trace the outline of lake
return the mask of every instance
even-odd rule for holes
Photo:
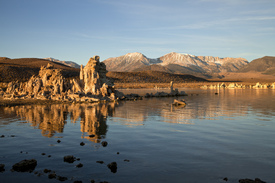
[[[46,169],[54,171],[57,176],[69,178],[64,182],[72,182],[76,181],[89,182],[93,181],[98,182],[125,183],[156,182],[185,182],[192,183],[209,182],[213,183],[228,182],[236,182],[240,179],[248,178],[253,179],[258,178],[269,183],[275,182],[275,90],[269,89],[221,89],[216,96],[216,90],[190,89],[183,89],[189,96],[165,98],[146,98],[142,100],[121,102],[97,105],[93,104],[63,104],[41,105],[26,105],[0,108],[0,164],[5,164],[5,171],[0,173],[0,182],[60,182],[55,178],[49,179],[49,173],[43,171]],[[37,165],[34,171],[29,173],[11,171],[13,164],[25,159],[37,159]],[[156,90],[140,90],[120,90],[125,93],[134,93],[145,94],[146,92],[155,93]],[[184,107],[171,105],[174,99],[185,99],[187,105]],[[73,155],[77,160],[72,163],[64,162],[63,158],[67,155]],[[117,171],[112,171],[107,165],[113,162],[117,162]],[[107,146],[103,145],[102,142],[108,142]],[[76,167],[81,163],[84,167]]]

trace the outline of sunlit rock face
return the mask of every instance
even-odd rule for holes
[[[48,94],[60,94],[65,91],[64,84],[64,79],[61,73],[61,69],[54,69],[54,67],[50,64],[49,63],[46,67],[42,66],[39,72],[39,76],[32,76],[30,80],[28,81],[23,89],[23,93],[24,93],[37,96],[38,95],[46,96]]]
[[[89,61],[85,67],[81,66],[80,75],[80,82],[83,88],[85,93],[90,93],[94,95],[98,95],[103,94],[101,95],[105,96],[109,94],[112,93],[111,87],[112,89],[113,84],[109,82],[106,78],[106,73],[107,73],[105,64],[99,61],[100,57],[99,56],[95,56],[89,59]],[[107,90],[109,89],[110,91]]]

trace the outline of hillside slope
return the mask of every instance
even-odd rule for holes
[[[171,81],[183,83],[184,82],[185,82],[208,81],[204,79],[190,75],[176,74],[171,74],[166,72],[152,71],[142,71],[140,72],[108,72],[106,76],[109,78],[114,80],[114,82],[119,83],[170,83]]]
[[[53,68],[61,69],[64,77],[67,78],[75,77],[79,76],[79,69],[74,68],[64,65],[60,63],[52,62],[48,60],[41,59],[35,58],[27,58],[11,59],[4,57],[0,57],[0,82],[6,82],[17,81],[22,82],[26,81],[30,79],[32,75],[37,75],[39,72],[41,66],[47,66],[48,63],[50,63],[55,67]]]
[[[259,72],[270,75],[274,75],[275,77],[275,57],[268,56],[264,56],[266,57],[259,58],[252,61],[247,65],[238,71],[239,72]]]

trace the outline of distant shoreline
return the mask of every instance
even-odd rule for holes
[[[209,81],[207,82],[192,82],[180,83],[174,82],[173,86],[175,87],[173,88],[199,88],[205,85],[211,86],[209,85],[215,85],[223,83],[229,84],[231,83],[235,83],[245,85],[254,85],[258,82],[256,81],[251,82],[235,81]],[[170,83],[115,83],[115,88],[118,89],[144,89],[149,88],[147,89],[154,88],[170,88]],[[275,81],[265,81],[263,82],[259,82],[265,84],[270,84],[275,82]]]

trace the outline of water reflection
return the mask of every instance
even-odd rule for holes
[[[32,124],[30,125],[36,128],[41,129],[41,134],[46,137],[53,137],[57,133],[63,133],[64,128],[68,121],[72,123],[77,123],[75,122],[80,121],[80,130],[82,133],[82,138],[85,138],[94,142],[100,142],[100,139],[106,135],[107,131],[107,127],[106,120],[107,116],[112,116],[116,105],[116,103],[111,103],[107,105],[77,104],[65,104],[43,105],[31,105],[21,106],[7,107],[2,110],[6,114],[13,114],[19,116],[23,120],[25,120]]]
[[[180,97],[185,99],[188,105],[184,107],[178,106],[170,106],[173,102],[174,98],[149,98],[142,101],[138,101],[134,103],[126,103],[119,107],[114,115],[120,119],[129,119],[129,114],[135,114],[136,118],[131,115],[131,120],[123,121],[119,122],[122,124],[129,125],[137,125],[137,123],[144,124],[149,116],[161,116],[161,120],[164,122],[183,124],[194,124],[195,119],[199,119],[218,120],[222,118],[230,119],[234,120],[234,117],[248,117],[250,112],[257,116],[261,117],[263,121],[265,117],[270,120],[275,114],[275,90],[262,90],[240,89],[223,89],[218,91],[215,89],[209,89],[205,90],[201,89],[183,89],[190,95],[186,97]],[[148,93],[153,93],[156,91],[150,90],[143,90],[135,91],[131,90],[131,92],[135,93],[139,92],[140,95]]]
[[[138,101],[129,101],[117,103],[101,104],[67,104],[45,105],[30,105],[1,108],[3,116],[13,114],[19,116],[24,120],[28,121],[34,127],[40,129],[43,136],[52,137],[57,133],[63,133],[66,123],[80,123],[80,130],[82,133],[81,137],[98,143],[102,137],[106,136],[107,130],[107,117],[113,117],[109,119],[113,122],[132,127],[144,125],[149,122],[160,121],[168,123],[189,124],[195,124],[195,119],[206,119],[215,120],[223,118],[246,117],[251,113],[255,116],[261,118],[262,121],[267,120],[272,120],[275,113],[275,90],[251,90],[228,89],[224,90],[220,90],[218,95],[215,95],[216,90],[187,90],[190,96],[183,97],[187,103],[186,107],[177,106],[172,106],[174,98],[148,98]]]
[[[164,107],[162,111],[162,116],[166,119],[170,119],[170,121],[179,122],[179,123],[185,119],[185,123],[192,123],[192,119],[204,119],[213,120],[220,119],[220,117],[225,117],[232,118],[237,116],[240,117],[247,117],[252,111],[255,115],[260,116],[273,117],[275,113],[275,90],[260,90],[228,89],[224,90],[219,90],[217,96],[215,93],[218,91],[214,90],[189,90],[190,95],[184,99],[189,103],[185,108],[180,108],[172,106],[170,109]]]

